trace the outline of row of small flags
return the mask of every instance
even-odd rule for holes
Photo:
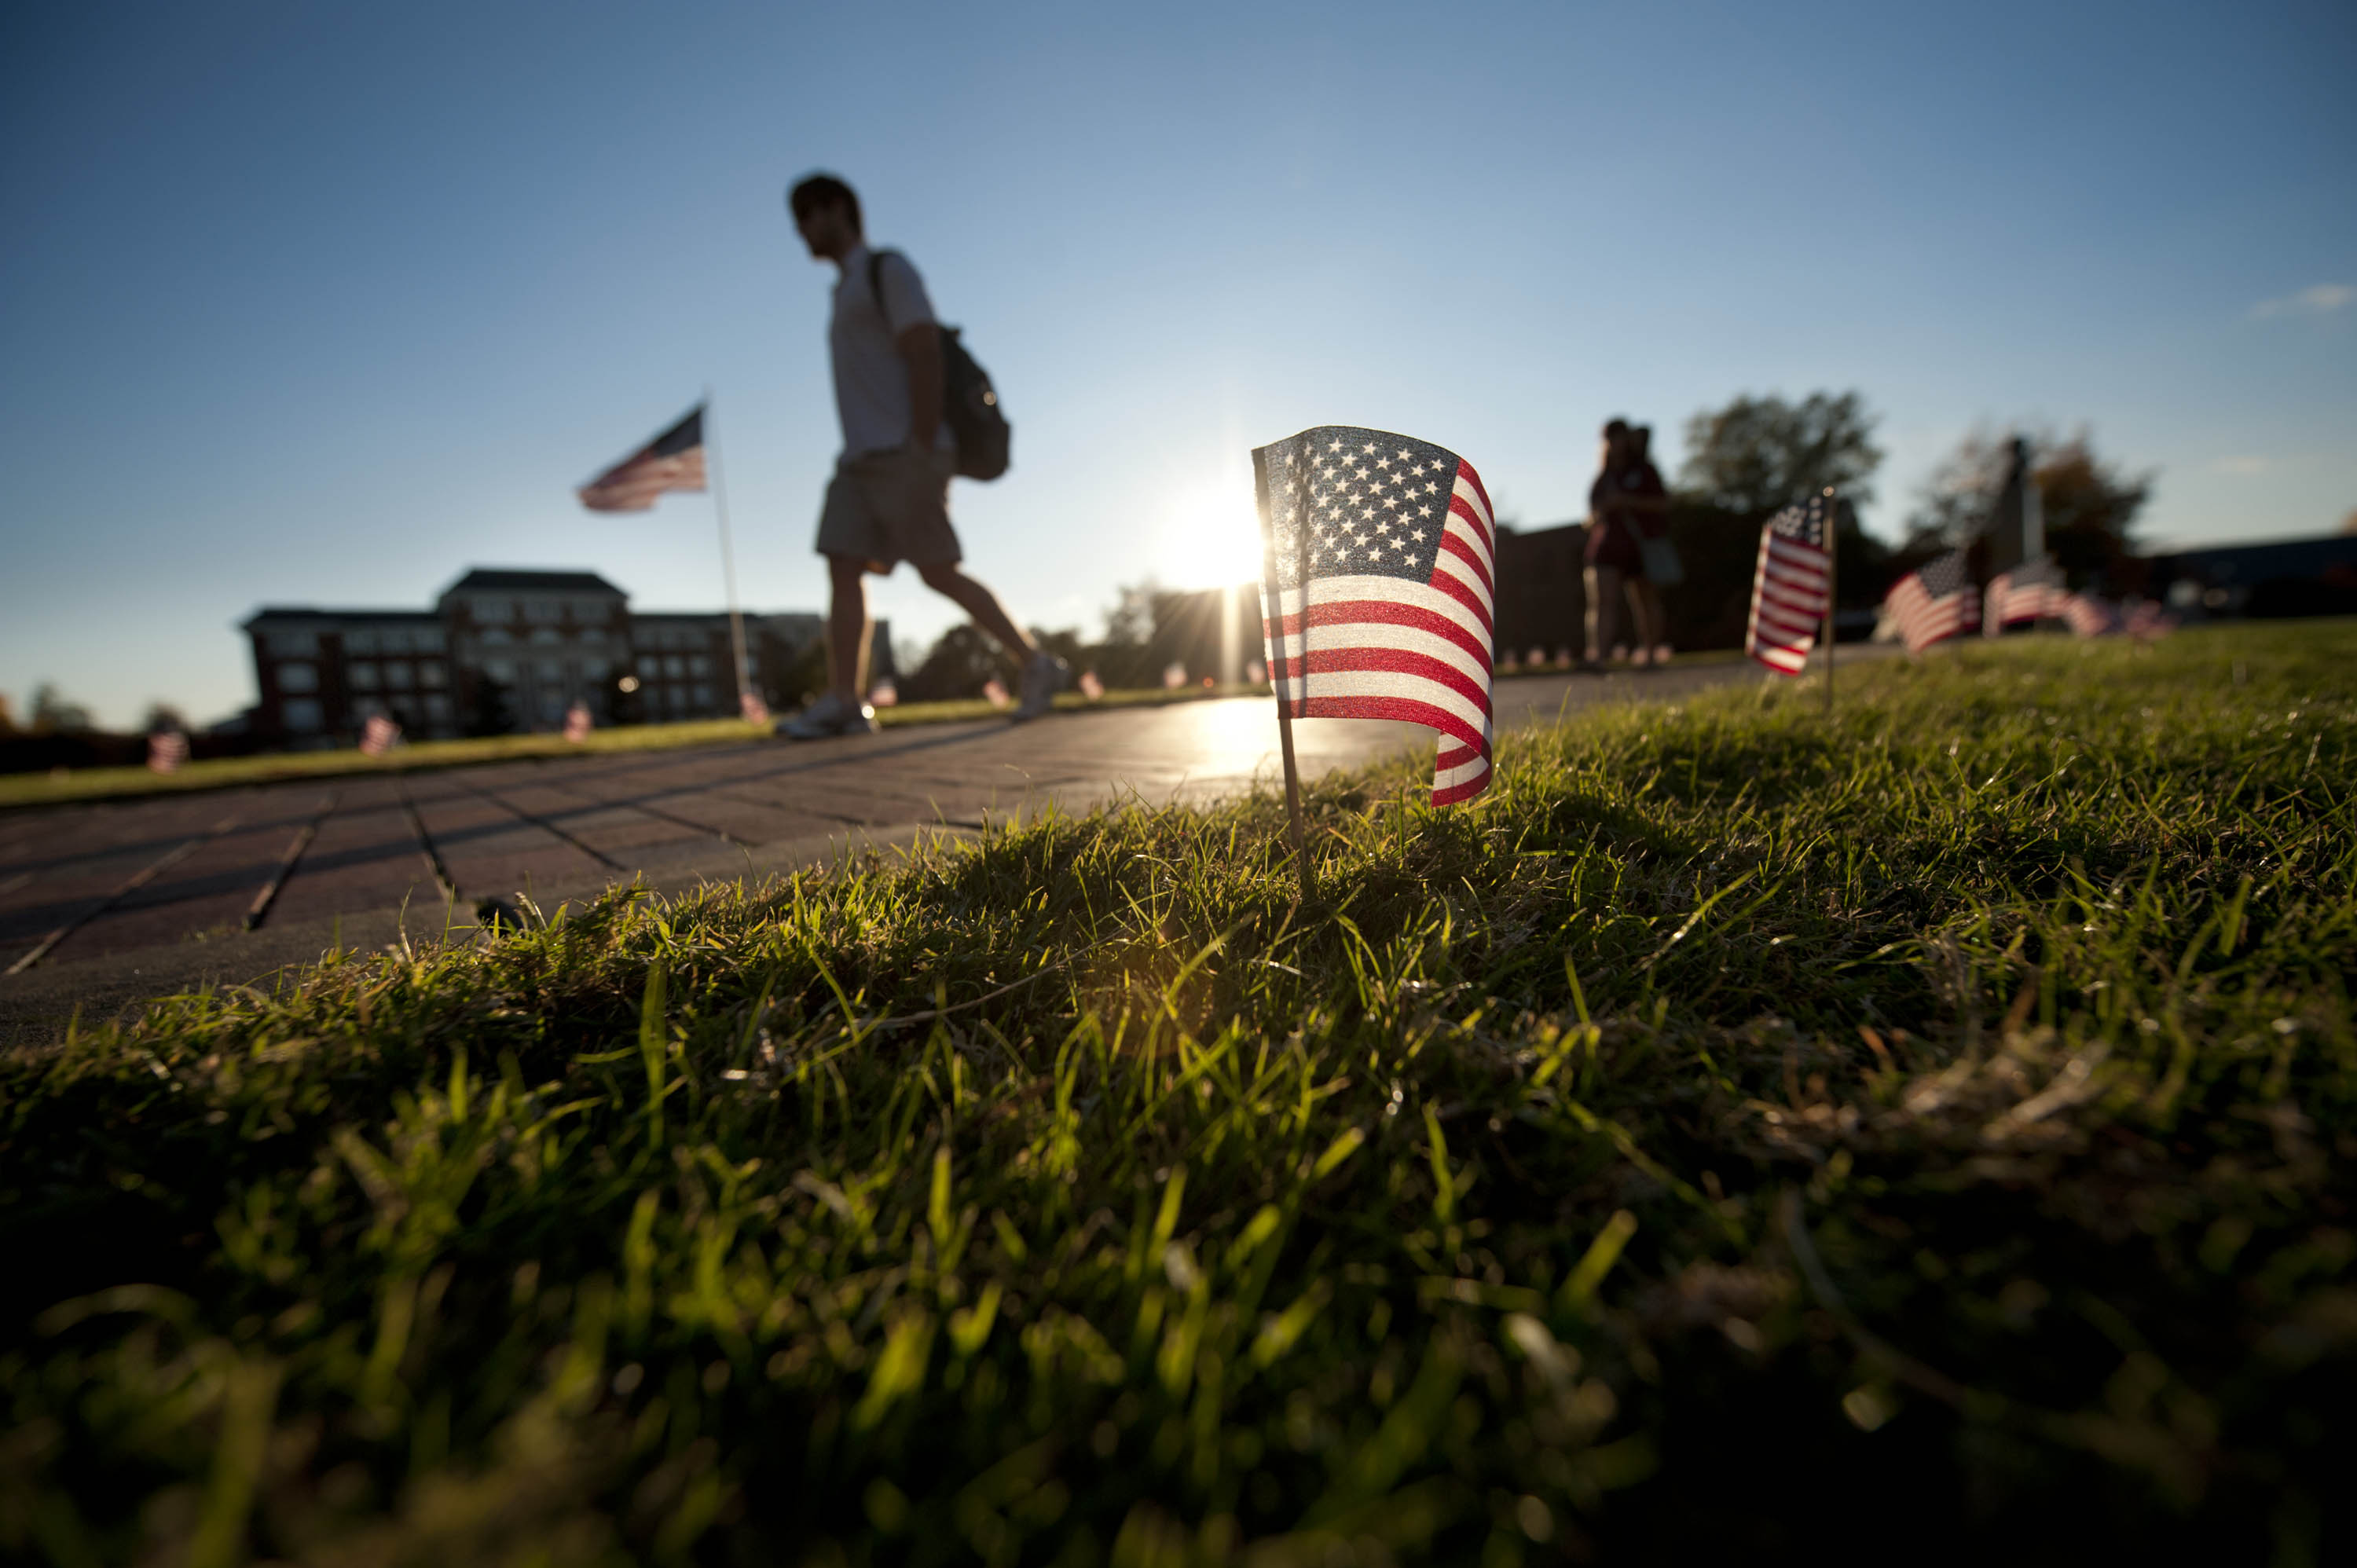
[[[1955,549],[1905,575],[1884,596],[1884,612],[1911,653],[1978,628],[1986,636],[1998,636],[2007,626],[2048,618],[2061,618],[2078,636],[2093,637],[2122,632],[2147,639],[2174,630],[2174,618],[2148,601],[2126,611],[2093,594],[2065,590],[2050,561],[2041,561],[1993,578],[1985,595],[1973,577],[1966,548]],[[1762,526],[1745,649],[1750,657],[1781,674],[1799,675],[1805,667],[1829,607],[1834,571],[1830,497],[1821,495],[1781,510]]]

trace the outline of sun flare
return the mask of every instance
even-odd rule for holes
[[[1222,586],[1259,580],[1262,564],[1258,521],[1249,471],[1174,492],[1161,518],[1156,574],[1169,587],[1189,589]]]

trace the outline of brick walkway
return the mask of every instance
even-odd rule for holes
[[[664,889],[790,869],[863,843],[904,844],[934,831],[970,831],[1054,803],[1079,811],[1135,795],[1152,803],[1229,794],[1278,775],[1276,725],[1268,701],[1239,699],[1054,716],[1022,728],[994,721],[904,728],[871,737],[796,745],[775,741],[658,753],[612,753],[18,811],[0,817],[0,1040],[46,1034],[77,1004],[91,1017],[135,997],[205,983],[241,983],[335,946],[371,946],[474,922],[479,902],[528,893],[546,908],[639,875]],[[1749,664],[1712,663],[1647,677],[1530,677],[1500,683],[1501,727],[1603,700],[1669,696],[1756,674]],[[1429,739],[1426,732],[1387,723],[1314,720],[1295,728],[1301,766],[1310,777]]]

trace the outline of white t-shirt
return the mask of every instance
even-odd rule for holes
[[[878,271],[884,297],[880,307],[871,286],[871,250],[863,242],[845,256],[834,294],[828,340],[845,458],[903,446],[909,437],[911,413],[909,373],[895,339],[911,325],[936,321],[921,279],[911,263],[897,252],[885,252]],[[955,440],[944,419],[938,432],[937,445],[952,449]]]

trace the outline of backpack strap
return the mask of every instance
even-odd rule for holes
[[[897,253],[884,250],[873,250],[870,254],[867,269],[873,300],[887,327],[888,336],[897,337],[897,332],[881,289],[880,272],[885,256]]]

